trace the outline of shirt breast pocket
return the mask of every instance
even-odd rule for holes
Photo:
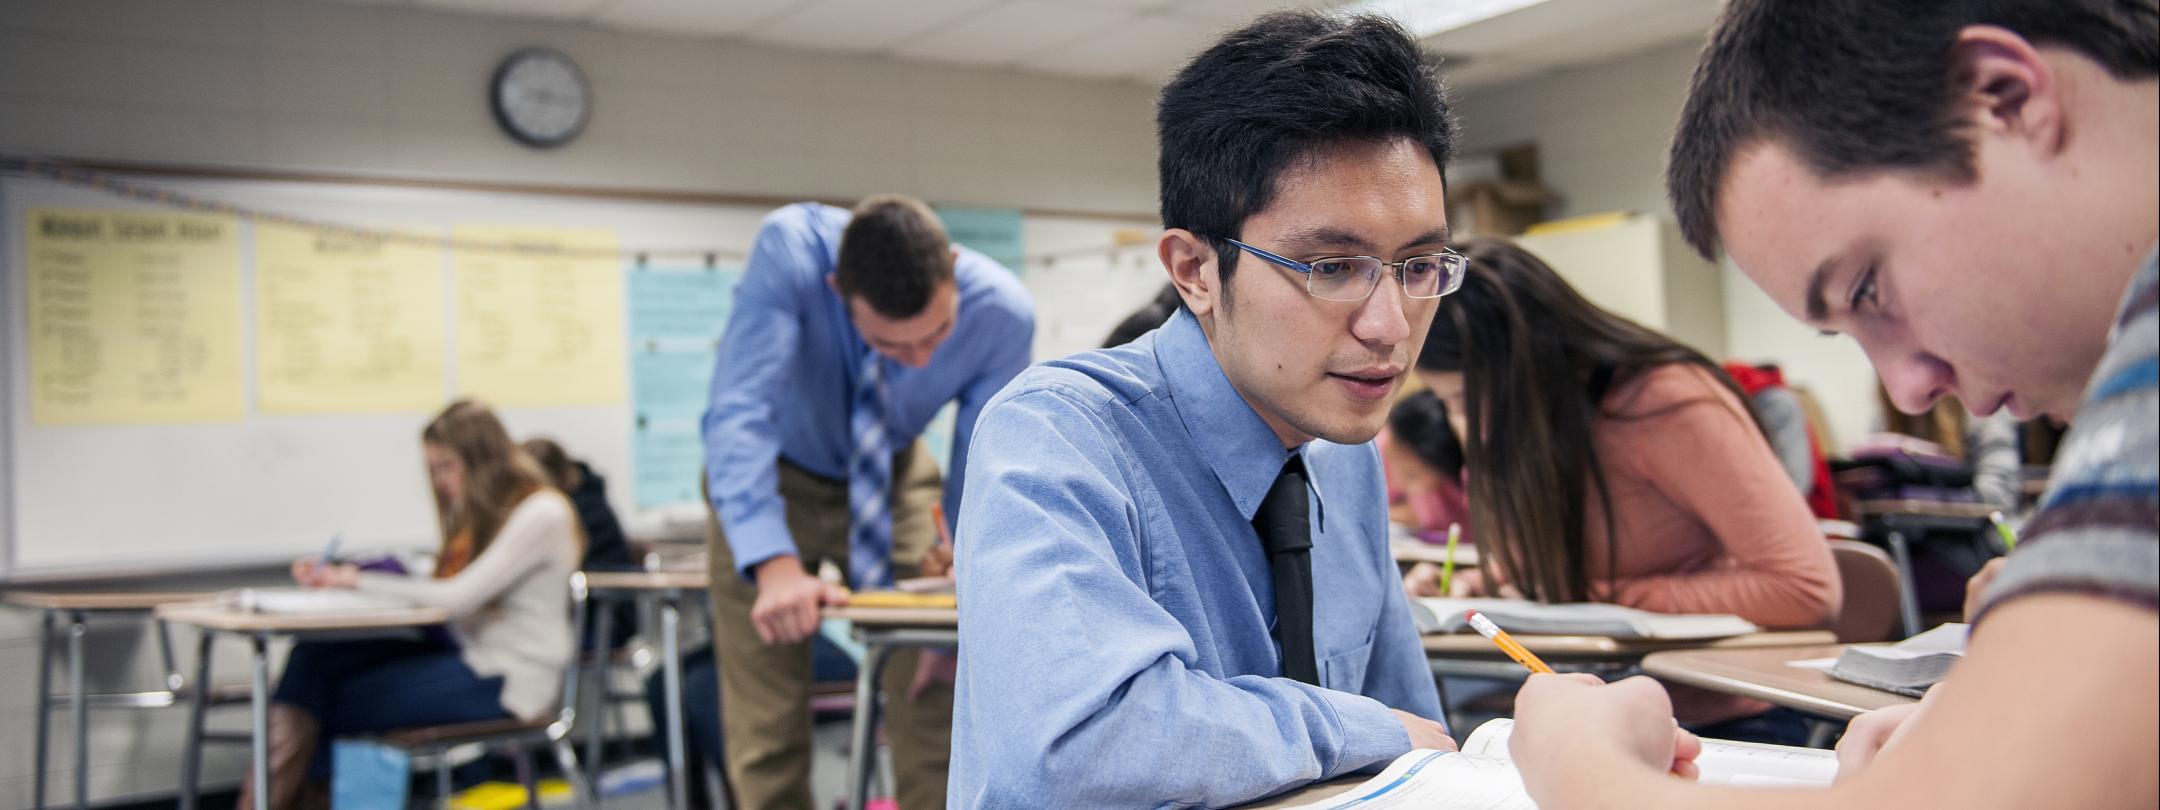
[[[1369,634],[1363,642],[1349,649],[1327,655],[1320,663],[1320,673],[1323,686],[1328,689],[1355,694],[1363,694],[1375,638]]]

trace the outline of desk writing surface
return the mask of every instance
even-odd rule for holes
[[[376,629],[440,624],[449,620],[448,610],[420,607],[348,612],[292,613],[281,614],[236,611],[214,602],[164,603],[155,609],[155,616],[168,621],[221,631],[236,632],[294,632],[323,630]]]
[[[859,628],[878,628],[883,627],[944,629],[957,627],[958,614],[956,609],[946,608],[866,608],[841,606],[825,608],[822,615],[826,618],[851,620]]]
[[[1935,517],[1985,519],[1999,508],[1985,504],[1966,502],[1950,502],[1919,500],[1866,500],[1853,503],[1855,511],[1864,517],[1872,517],[1889,514],[1902,514]]]
[[[1528,649],[1543,657],[1560,658],[1583,657],[1630,657],[1659,651],[1681,649],[1739,649],[1817,645],[1834,642],[1834,635],[1827,630],[1765,632],[1708,640],[1619,639],[1603,636],[1510,634]],[[1448,633],[1422,635],[1421,643],[1428,656],[1436,657],[1505,659],[1505,654],[1493,642],[1476,633]]]
[[[1644,671],[1661,680],[1760,700],[1797,711],[1840,719],[1849,718],[1865,711],[1914,702],[1914,698],[1835,680],[1823,671],[1788,666],[1790,661],[1837,657],[1844,648],[1836,644],[1774,649],[1679,650],[1654,653],[1642,661]]]
[[[209,598],[213,594],[201,592],[43,591],[31,590],[8,590],[0,593],[0,603],[31,609],[64,610],[149,610],[166,603],[197,601]]]
[[[1446,546],[1417,540],[1393,539],[1390,543],[1391,554],[1398,563],[1428,562],[1437,565],[1443,564],[1447,557]],[[1478,550],[1475,546],[1459,544],[1455,554],[1457,569],[1474,568],[1479,565],[1480,557]]]
[[[586,578],[588,586],[593,589],[618,590],[704,590],[710,588],[710,578],[705,570],[664,570],[651,572],[633,571],[587,571]]]

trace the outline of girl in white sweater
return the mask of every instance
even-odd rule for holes
[[[328,781],[330,739],[409,727],[513,718],[533,721],[556,710],[563,673],[573,654],[567,580],[579,562],[583,540],[575,514],[566,497],[548,486],[536,463],[512,441],[499,419],[483,404],[463,399],[450,405],[421,432],[443,542],[432,577],[413,577],[366,573],[351,565],[303,559],[293,563],[294,580],[310,588],[345,588],[394,596],[449,611],[448,632],[412,639],[302,642],[294,647],[279,682],[270,713],[271,806],[291,807],[304,783]],[[243,786],[240,806],[251,806],[253,784]]]

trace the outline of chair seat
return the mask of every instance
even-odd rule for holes
[[[555,718],[551,715],[540,719],[524,720],[512,718],[400,729],[380,736],[378,741],[391,746],[406,749],[449,746],[526,734],[545,734]]]

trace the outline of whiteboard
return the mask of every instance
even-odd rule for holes
[[[318,551],[334,532],[349,551],[433,547],[435,523],[417,437],[431,413],[295,415],[261,413],[257,406],[253,318],[243,318],[248,410],[240,422],[36,427],[29,421],[25,225],[29,208],[152,209],[155,205],[42,178],[0,177],[0,241],[6,348],[0,355],[0,457],[0,580],[96,577],[271,563]],[[348,226],[444,233],[457,224],[611,228],[625,249],[743,252],[769,209],[762,206],[608,200],[546,195],[326,183],[187,179],[133,179],[139,183],[250,209]],[[1109,256],[1113,233],[1151,227],[1146,222],[1030,215],[1023,226],[1029,252],[1104,246],[1103,259],[1062,262],[1064,270],[1025,280],[1065,292],[1084,287],[1091,294],[1038,296],[1038,349],[1082,349],[1125,314],[1160,285],[1162,270],[1125,252]],[[628,400],[603,406],[510,408],[499,411],[514,438],[549,435],[609,479],[610,498],[618,513],[634,523],[630,440],[633,416]],[[242,225],[242,313],[253,312],[252,231]],[[446,345],[445,400],[454,392],[455,356]],[[451,295],[446,250],[445,301]]]

